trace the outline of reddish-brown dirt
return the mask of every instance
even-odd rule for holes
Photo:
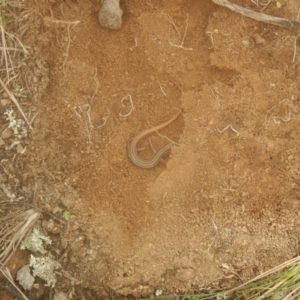
[[[34,181],[37,187],[34,205],[53,212],[59,207],[67,208],[71,216],[69,223],[60,232],[61,249],[69,248],[69,262],[64,267],[84,286],[100,297],[111,294],[122,295],[147,296],[160,289],[165,294],[197,291],[201,287],[225,288],[234,286],[298,254],[299,226],[299,188],[300,160],[298,156],[299,146],[299,48],[296,42],[297,32],[248,19],[207,1],[193,0],[120,1],[123,12],[123,24],[121,30],[113,31],[101,28],[96,17],[102,1],[69,1],[32,4],[32,16],[41,22],[27,34],[27,44],[34,40],[36,54],[46,67],[39,80],[47,75],[50,80],[39,105],[39,114],[34,124],[35,132],[22,157],[27,181]],[[141,169],[133,165],[127,157],[126,142],[137,133],[167,120],[177,113],[182,108],[182,115],[169,126],[152,136],[152,145],[157,149],[169,140],[176,142],[169,157],[153,169]],[[273,2],[264,9],[266,13],[296,20],[300,4],[295,0],[278,9]],[[262,10],[253,1],[243,0],[238,4],[257,10]],[[143,157],[152,154],[146,138],[141,144],[145,150],[140,152]],[[132,113],[125,117],[132,107],[127,95],[131,96],[133,107]]]

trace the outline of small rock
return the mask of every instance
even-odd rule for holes
[[[16,149],[17,153],[21,154],[25,154],[24,153],[26,149],[27,148],[24,149],[22,145],[20,143],[18,144],[17,145]]]
[[[6,128],[2,131],[1,136],[1,138],[4,140],[10,138],[13,134],[12,130],[8,128]]]
[[[7,106],[11,105],[11,100],[7,99],[1,99],[0,102],[2,106]]]
[[[186,281],[191,280],[194,276],[194,270],[190,269],[184,269],[182,270],[178,270],[175,276],[176,278],[177,279],[181,281]]]
[[[68,300],[69,298],[66,293],[65,293],[61,291],[60,292],[56,292],[54,295],[53,300]]]
[[[245,226],[243,226],[241,230],[243,233],[247,233],[248,231],[247,227]]]
[[[99,12],[98,17],[101,26],[102,26],[109,29],[117,30],[121,28],[122,24],[122,13],[123,13],[119,6],[119,0],[103,0],[103,5]]]
[[[18,270],[17,275],[17,279],[20,285],[26,290],[31,290],[34,283],[34,278],[30,273],[30,269],[29,265],[25,265],[20,269]]]

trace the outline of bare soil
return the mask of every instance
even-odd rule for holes
[[[74,288],[74,297],[89,299],[132,295],[137,297],[153,295],[157,289],[167,293],[193,293],[204,287],[223,289],[233,287],[298,254],[300,229],[299,208],[300,150],[299,129],[299,70],[300,54],[295,31],[264,24],[233,13],[208,1],[186,0],[121,1],[123,24],[119,31],[103,29],[96,18],[102,1],[91,0],[87,1],[58,0],[54,1],[38,1],[29,5],[31,26],[23,41],[30,46],[38,74],[28,80],[48,87],[37,93],[40,97],[32,138],[25,142],[27,147],[24,154],[17,154],[16,176],[21,178],[21,186],[36,190],[32,202],[37,207],[55,214],[63,207],[71,213],[70,222],[51,235],[60,254],[67,249],[69,258],[64,267],[79,283]],[[127,157],[126,143],[135,134],[149,127],[163,123],[177,113],[182,108],[181,117],[151,138],[152,144],[156,150],[169,140],[176,142],[169,157],[153,169],[145,170],[134,166]],[[297,0],[290,0],[279,10],[273,1],[264,9],[264,13],[296,20],[300,5]],[[235,2],[259,12],[264,8],[249,0]],[[140,156],[147,157],[151,154],[149,142],[145,138]],[[56,289],[69,290],[71,283],[62,276]],[[131,105],[128,95],[132,98],[133,109],[130,115]]]

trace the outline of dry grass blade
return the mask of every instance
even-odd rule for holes
[[[251,299],[255,300],[270,299],[283,299],[287,300],[296,299],[300,298],[294,298],[296,291],[299,295],[300,283],[300,256],[298,256],[264,273],[243,284],[238,287],[231,290],[226,293],[227,294],[235,293],[239,295],[236,299]]]
[[[22,48],[16,48],[21,51],[22,51],[26,54],[28,54],[28,52],[26,48],[20,40],[14,35],[10,34],[7,31],[6,34],[7,35],[9,39],[14,40],[14,43],[20,46]],[[7,49],[9,49],[8,47]]]
[[[9,79],[9,71],[8,56],[9,58],[7,51],[7,45],[5,37],[5,32],[3,26],[1,21],[0,26],[1,36],[2,48],[1,66],[2,65],[4,60],[5,66],[7,79]]]
[[[0,266],[0,270],[1,272],[7,279],[15,289],[16,290],[17,290],[19,294],[23,297],[24,300],[29,300],[18,287],[15,283],[12,277],[8,268],[6,267]]]
[[[7,87],[1,79],[0,78],[0,83],[2,86],[4,90],[5,90],[9,97],[17,107],[19,111],[23,117],[28,126],[31,130],[32,131],[34,131],[31,125],[23,111],[19,104],[14,95]]]
[[[263,300],[267,299],[278,300],[295,300],[300,299],[300,255],[276,267],[235,288],[218,292],[195,294],[191,295],[187,294],[183,295],[176,295],[176,299],[203,300],[221,299],[250,300]],[[144,298],[144,300],[163,299],[167,299],[173,297],[170,295],[157,296],[159,297]]]
[[[15,250],[28,232],[34,225],[39,218],[41,214],[31,209],[24,212],[19,212],[0,218],[0,225],[1,223],[0,230],[0,264],[5,265],[13,254]]]
[[[10,52],[11,51],[21,50],[23,53],[28,54],[28,53],[25,47],[18,38],[14,35],[8,33],[5,29],[3,25],[2,19],[0,17],[0,24],[1,46],[1,65],[3,65],[6,73],[6,85],[0,78],[0,83],[7,94],[12,101],[17,107],[22,116],[27,124],[31,131],[33,131],[33,129],[25,114],[19,104],[13,93],[10,90],[7,85],[13,78],[10,77],[12,73],[14,79],[17,76],[15,70],[13,61],[15,60],[14,57],[11,57]],[[16,47],[10,47],[9,40]]]
[[[9,33],[10,32],[5,31],[2,20],[0,18],[0,22],[1,44],[1,65],[5,65],[6,75],[8,81],[9,81],[11,71],[15,76],[15,71],[14,66],[13,59],[10,54],[10,51],[20,51],[26,54],[28,54],[26,48],[18,38],[14,35]]]

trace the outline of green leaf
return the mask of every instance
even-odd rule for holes
[[[69,211],[65,210],[63,212],[63,218],[68,221],[70,220],[70,215]]]
[[[276,5],[279,10],[282,6],[281,2],[280,1],[276,1]]]

